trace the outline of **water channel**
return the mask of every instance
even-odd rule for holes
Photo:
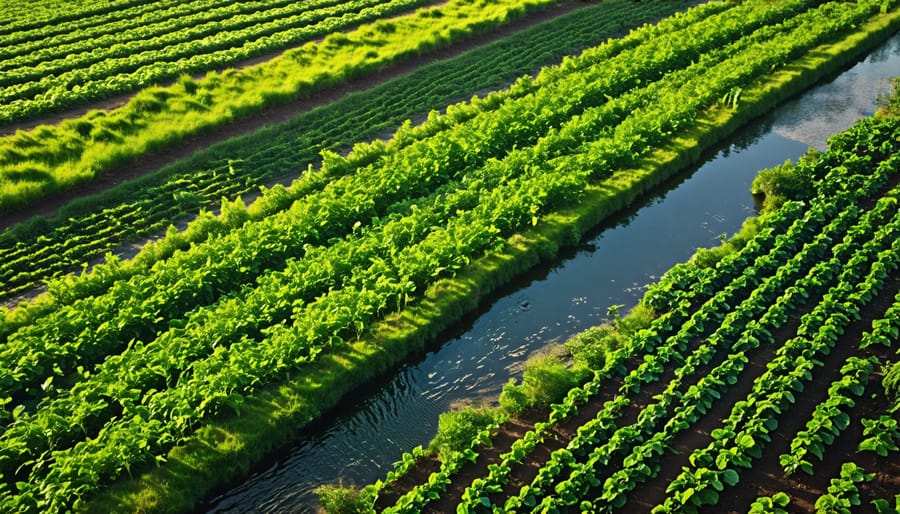
[[[384,476],[401,454],[417,445],[426,445],[434,434],[439,414],[456,404],[495,400],[503,384],[520,373],[522,362],[533,353],[602,321],[611,305],[624,304],[623,312],[637,302],[647,286],[673,265],[689,258],[696,248],[716,245],[721,234],[733,234],[757,208],[748,188],[757,171],[800,156],[811,146],[824,150],[826,137],[849,127],[857,118],[873,114],[878,98],[890,91],[890,77],[900,75],[900,34],[895,35],[865,59],[827,83],[821,84],[749,126],[709,153],[703,163],[665,185],[635,207],[588,235],[581,245],[503,289],[418,360],[410,362],[348,402],[324,422],[312,428],[270,465],[202,507],[204,511],[218,513],[257,512],[315,512],[314,488],[323,483],[370,483]]]

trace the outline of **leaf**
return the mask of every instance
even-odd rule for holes
[[[731,469],[728,469],[723,472],[722,478],[723,482],[729,486],[733,486],[737,484],[739,480],[739,475],[736,471]]]
[[[790,499],[789,495],[784,492],[779,492],[772,496],[772,500],[775,505],[782,507],[786,507],[790,503]]]
[[[698,506],[703,505],[714,505],[718,503],[719,498],[719,494],[716,490],[710,489],[704,489],[697,495],[693,499],[694,504]]]

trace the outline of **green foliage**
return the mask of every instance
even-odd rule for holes
[[[467,407],[459,410],[442,413],[439,417],[437,433],[429,445],[429,449],[438,453],[442,460],[447,460],[452,453],[462,451],[470,446],[473,439],[480,431],[494,422],[498,413],[492,409]]]
[[[897,507],[900,502],[900,495],[898,495],[897,500],[894,505],[893,505],[886,500],[881,498],[876,499],[871,501],[871,503],[878,514],[897,514],[898,510]]]
[[[324,42],[309,41],[302,47],[245,70],[229,69],[220,73],[211,72],[195,86],[178,81],[167,88],[151,87],[138,93],[126,106],[96,116],[90,142],[82,138],[71,122],[52,127],[46,125],[29,132],[0,138],[0,213],[26,205],[43,196],[89,180],[132,159],[260,109],[312,94],[317,90],[378,69],[408,55],[429,50],[506,21],[529,10],[552,4],[552,0],[504,0],[495,2],[491,11],[458,0],[419,11],[434,13],[447,11],[446,23],[431,23],[432,18],[409,13],[409,9],[429,3],[425,0],[385,0],[372,6],[368,0],[337,2],[327,9],[346,14],[329,19],[287,39],[291,43],[331,34]],[[171,57],[142,66],[133,59],[148,59],[144,52],[127,52],[124,59],[101,60],[89,74],[77,69],[64,72],[75,77],[69,80],[40,70],[25,89],[34,89],[51,82],[53,93],[21,93],[21,87],[0,88],[0,121],[11,122],[78,103],[144,87],[161,78],[173,79],[186,70],[172,64],[183,61]],[[28,162],[53,168],[39,181],[23,182],[10,175],[18,168],[5,160],[8,148],[28,147]],[[245,44],[245,35],[222,29],[212,37],[237,39],[225,64],[261,54],[259,45]],[[373,22],[345,32],[353,26],[393,15],[397,30],[390,34],[380,33]],[[309,62],[300,65],[293,57],[297,52],[312,56]],[[102,75],[89,86],[82,83],[89,75]],[[115,67],[139,70],[117,76]],[[192,51],[196,42],[189,41],[188,56],[203,52]],[[59,150],[50,150],[49,142],[62,142]],[[285,76],[303,77],[297,80],[284,80]],[[130,43],[143,46],[143,38]],[[275,48],[289,46],[282,40]],[[298,3],[296,8],[305,9],[306,3]],[[210,109],[193,108],[199,103]],[[21,161],[21,152],[13,160]],[[279,40],[267,37],[263,41]]]
[[[898,421],[890,415],[883,415],[876,419],[869,419],[865,418],[861,420],[864,427],[863,434],[864,439],[858,444],[858,451],[871,451],[882,457],[887,457],[890,453],[898,450],[897,442],[900,442],[900,430]]]
[[[620,347],[626,336],[610,325],[602,325],[597,327],[593,327],[574,336],[565,342],[566,349],[572,354],[574,362],[579,365],[596,370],[602,369],[606,363],[607,355],[610,351]]]
[[[571,367],[566,365],[558,355],[549,354],[531,358],[525,363],[521,385],[516,385],[513,380],[504,387],[500,397],[500,404],[502,408],[511,414],[518,414],[527,407],[547,408],[553,403],[560,401],[568,391],[580,384],[588,375],[587,369],[580,367]]]
[[[815,189],[807,167],[795,165],[789,159],[782,164],[768,169],[761,170],[752,182],[751,194],[764,197],[764,209],[774,210],[787,200],[807,200],[815,194]]]
[[[576,367],[582,367],[593,370],[602,370],[606,363],[607,356],[610,352],[620,348],[639,330],[648,327],[655,313],[649,307],[641,303],[636,306],[624,317],[616,316],[614,322],[590,328],[572,337],[564,343],[566,349],[572,357]]]
[[[881,116],[893,117],[900,116],[900,77],[894,77],[891,82],[892,90],[889,94],[880,94],[877,99],[877,103],[879,109],[876,115]]]
[[[900,408],[900,362],[894,362],[894,363],[886,367],[882,381],[885,393],[892,403],[895,410]]]
[[[785,514],[788,512],[784,509],[790,504],[790,498],[785,492],[779,492],[772,496],[757,498],[750,506],[749,514]]]
[[[499,404],[502,410],[512,416],[518,416],[529,407],[530,399],[521,386],[517,385],[516,380],[512,377],[504,386],[499,397]]]
[[[536,72],[540,66],[580,49],[624,27],[642,23],[681,7],[678,1],[646,3],[637,13],[625,2],[599,4],[549,21],[453,58],[422,66],[412,73],[297,116],[289,122],[219,144],[150,175],[115,188],[102,195],[68,205],[52,221],[40,216],[0,234],[0,281],[4,286],[2,293],[13,295],[132,240],[161,232],[183,214],[172,208],[173,192],[197,194],[199,203],[193,211],[217,207],[221,199],[254,192],[263,183],[290,170],[306,169],[316,162],[322,149],[336,150],[346,141],[364,141],[400,124],[408,116],[441,108],[461,98],[461,91],[494,89],[515,79],[524,71]],[[305,188],[274,186],[248,208],[252,218],[258,218],[287,208]],[[496,92],[472,101],[482,110],[496,109],[505,99],[533,90],[531,75],[524,75],[508,93]],[[394,134],[393,145],[405,146],[429,134],[430,127],[411,128],[411,123]],[[192,231],[197,237],[181,236],[177,247],[204,240],[209,233],[227,231],[228,225],[204,223],[205,229]],[[377,142],[354,145],[352,152],[360,163],[371,162],[380,155]],[[448,106],[447,114],[458,124],[471,118],[473,110],[461,103]],[[99,112],[88,115],[74,125],[88,131],[80,137],[87,137]],[[149,254],[163,258],[171,254],[155,250],[142,252],[141,264],[153,264]],[[185,76],[178,83],[190,95],[197,91],[197,83]],[[17,256],[43,254],[45,259],[17,258]],[[227,160],[239,163],[229,167],[221,164]],[[433,125],[446,128],[445,119]],[[22,131],[19,136],[25,140],[30,133]],[[83,233],[91,233],[90,239],[80,239]]]
[[[608,209],[660,177],[610,171],[640,165],[649,148],[671,143],[670,134],[693,123],[697,112],[740,81],[750,81],[831,34],[862,20],[865,6],[828,4],[837,12],[835,26],[821,24],[816,12],[785,19],[767,3],[745,3],[760,18],[728,15],[684,32],[699,39],[649,37],[649,46],[612,62],[621,74],[577,60],[571,69],[592,88],[572,80],[535,80],[535,90],[488,112],[472,106],[473,122],[463,127],[425,123],[426,138],[366,150],[361,172],[326,178],[297,197],[289,210],[241,223],[250,211],[235,203],[222,218],[241,226],[188,247],[106,292],[85,298],[12,335],[3,348],[2,398],[11,398],[0,460],[5,478],[21,472],[20,494],[4,495],[4,509],[35,499],[35,509],[62,510],[115,477],[162,460],[186,447],[197,427],[246,409],[260,389],[286,379],[310,377],[320,364],[331,372],[350,369],[371,376],[395,361],[387,354],[347,355],[348,348],[370,348],[354,340],[390,316],[386,331],[406,322],[409,312],[427,313],[409,321],[427,339],[445,319],[441,306],[416,312],[417,305],[443,302],[443,295],[494,287],[493,274],[510,274],[554,254],[560,242],[572,242],[580,231],[582,209],[554,212],[592,193]],[[802,250],[791,246],[795,238],[765,234],[779,245],[769,257],[758,240],[744,261],[722,259],[716,269],[737,270],[735,282],[724,289],[698,275],[689,290],[673,296],[673,309],[653,320],[654,328],[638,331],[625,347],[606,352],[603,373],[625,375],[618,398],[607,403],[591,434],[582,434],[585,445],[602,439],[608,452],[632,451],[624,462],[641,477],[653,475],[653,459],[665,450],[664,439],[643,440],[677,401],[692,402],[673,429],[682,429],[733,382],[747,360],[742,348],[756,348],[780,322],[768,314],[775,298],[793,300],[837,276],[833,266],[841,267],[841,288],[828,296],[842,300],[841,318],[818,309],[803,319],[798,334],[818,334],[813,348],[798,338],[779,359],[751,403],[757,413],[737,412],[715,436],[720,451],[693,456],[699,468],[679,482],[677,496],[683,503],[712,504],[722,488],[738,483],[737,467],[760,455],[774,414],[785,410],[817,364],[815,354],[828,348],[858,306],[897,267],[891,252],[878,252],[885,241],[896,241],[897,224],[887,224],[856,258],[853,236],[835,246],[834,257],[801,278],[860,212],[851,205],[886,173],[882,165],[869,177],[850,177],[853,188],[841,188],[830,208],[810,208],[795,231],[806,236]],[[550,421],[566,418],[599,387],[594,380],[574,389],[589,373],[581,366],[570,367],[557,355],[530,362],[518,388],[527,402],[553,403]],[[704,368],[720,346],[742,344],[721,366],[686,391],[676,384],[637,417],[640,427],[625,427],[609,437],[615,417],[645,385],[661,378],[669,362],[679,362],[678,380]],[[452,459],[477,460],[470,428],[490,422],[462,417],[445,422],[445,439],[463,447]],[[442,282],[485,254],[498,257],[474,281]],[[784,32],[775,37],[732,38],[767,18]],[[572,501],[577,487],[590,483],[589,466],[581,466],[578,478],[557,489],[561,501]],[[722,318],[728,321],[681,364],[681,351]],[[323,386],[310,395],[331,398],[346,389]],[[731,295],[755,288],[750,301],[735,305]],[[719,62],[721,44],[735,45],[736,55]],[[557,458],[560,469],[573,467],[574,450]],[[627,352],[659,350],[634,363]],[[547,435],[546,424],[535,425],[533,443]],[[595,140],[598,128],[616,126],[610,137]],[[635,122],[612,123],[639,109]],[[806,3],[798,1],[774,9],[801,9]],[[609,200],[590,187],[601,181]],[[412,304],[402,319],[389,313]],[[497,466],[491,476],[501,478],[507,469]],[[343,169],[345,162],[329,158],[328,164]],[[622,480],[615,501],[631,483]],[[504,251],[521,258],[509,265]],[[742,427],[733,425],[749,419],[757,423]],[[660,54],[672,43],[680,50]],[[667,71],[690,61],[698,65]],[[521,124],[525,107],[533,116]],[[62,395],[62,381],[74,382]],[[854,256],[846,266],[836,258]]]
[[[322,507],[327,514],[365,514],[374,513],[373,500],[356,487],[352,486],[334,485],[327,484],[317,487],[314,491]]]
[[[839,478],[832,478],[826,492],[818,498],[815,504],[816,512],[823,514],[851,514],[852,508],[861,505],[859,490],[856,484],[862,482],[872,481],[873,474],[866,474],[864,469],[853,462],[846,462],[842,464]]]

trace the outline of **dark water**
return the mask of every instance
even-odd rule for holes
[[[634,306],[649,284],[676,263],[687,260],[697,248],[715,246],[722,234],[732,235],[757,208],[748,190],[757,170],[799,157],[811,146],[824,150],[826,137],[849,127],[857,118],[873,114],[877,99],[890,91],[890,77],[900,75],[900,35],[896,35],[866,59],[827,84],[820,85],[750,126],[710,153],[704,163],[660,188],[652,197],[586,237],[584,244],[500,291],[492,302],[471,316],[428,353],[347,402],[333,418],[315,427],[275,462],[240,485],[211,501],[205,508],[209,512],[314,512],[315,504],[314,488],[323,483],[370,483],[384,476],[401,454],[419,444],[426,445],[435,432],[438,415],[453,405],[495,400],[503,384],[519,374],[522,362],[530,355],[602,321],[611,305]]]

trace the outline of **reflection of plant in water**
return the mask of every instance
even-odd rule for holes
[[[894,77],[888,86],[879,88],[876,98],[876,104],[878,112],[883,115],[900,115],[900,77]]]
[[[900,38],[894,36],[885,43],[871,52],[867,60],[868,61],[874,63],[879,63],[887,61],[896,55],[900,54]]]

